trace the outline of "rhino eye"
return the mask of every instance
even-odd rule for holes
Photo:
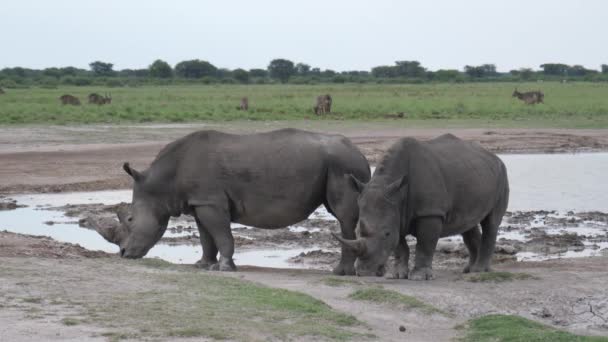
[[[390,232],[387,232],[383,235],[386,237],[390,236]]]
[[[133,217],[131,216],[130,215],[127,219],[127,223],[128,221],[129,223],[133,221]]]

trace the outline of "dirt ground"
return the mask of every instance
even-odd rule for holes
[[[345,277],[339,286],[329,286],[324,281],[332,276],[328,271],[338,258],[336,244],[329,235],[329,230],[338,231],[336,222],[312,218],[301,223],[303,227],[321,229],[298,232],[235,229],[237,249],[260,247],[319,246],[319,250],[299,256],[290,261],[314,266],[317,270],[293,270],[241,267],[237,273],[220,275],[245,279],[270,286],[303,292],[323,301],[338,311],[353,314],[368,325],[372,334],[385,341],[410,340],[445,341],[463,335],[456,327],[471,318],[493,313],[516,314],[575,333],[608,336],[608,256],[529,262],[514,262],[514,251],[558,253],[594,246],[586,243],[606,243],[608,235],[584,241],[571,235],[550,236],[534,229],[526,231],[526,241],[500,240],[495,266],[496,270],[529,274],[531,278],[497,283],[471,282],[459,272],[467,259],[461,241],[450,241],[441,245],[437,254],[434,280],[426,282],[372,278]],[[281,128],[285,123],[248,123],[233,125],[164,125],[0,128],[0,210],[14,210],[19,204],[3,198],[17,193],[40,192],[92,191],[130,188],[130,180],[121,169],[122,162],[129,161],[137,168],[145,168],[167,142],[195,130],[209,128],[233,132],[255,132]],[[120,293],[133,287],[133,272],[144,266],[101,252],[89,251],[77,245],[62,243],[47,238],[0,232],[0,271],[0,303],[0,336],[11,340],[107,340],[104,328],[90,321],[71,326],[61,320],[74,315],[73,308],[60,305],[43,306],[39,303],[28,302],[26,298],[47,298],[58,291],[56,285],[66,294],[85,295],[87,291],[100,287]],[[350,138],[374,165],[393,141],[403,136],[429,139],[448,132],[467,140],[478,142],[489,150],[500,153],[534,153],[592,151],[608,151],[608,135],[606,130],[523,129],[405,128],[386,124],[299,123],[299,128],[343,134]],[[347,297],[352,291],[367,286],[379,286],[412,296],[445,312],[429,316],[387,304],[373,304],[355,301]],[[567,227],[579,220],[608,222],[606,213],[573,213],[568,217],[556,219],[543,212],[509,213],[506,228],[517,232],[542,214],[557,227]],[[94,228],[93,220],[113,220],[115,206],[84,205],[56,208],[80,220],[80,226]],[[162,244],[199,244],[192,221],[185,220],[173,230],[193,232],[190,237],[163,238]],[[163,289],[150,283],[150,291]],[[407,328],[406,332],[398,331],[400,324]],[[189,272],[205,272],[194,268],[188,268]],[[106,277],[113,277],[114,281],[105,281]]]
[[[503,282],[473,282],[454,268],[436,270],[436,280],[422,282],[369,277],[342,277],[338,283],[328,283],[327,279],[335,279],[329,272],[314,270],[273,269],[244,267],[237,273],[219,273],[199,270],[189,266],[183,266],[187,272],[208,272],[221,276],[236,277],[273,287],[303,292],[326,303],[336,310],[354,315],[369,327],[369,332],[379,340],[448,341],[462,335],[459,325],[472,318],[495,313],[519,315],[580,334],[604,336],[608,334],[608,290],[605,285],[608,281],[608,256],[538,262],[507,262],[495,266],[500,271],[528,274],[530,278]],[[93,320],[81,319],[78,307],[84,303],[65,304],[69,298],[90,298],[95,301],[99,286],[106,292],[124,293],[136,287],[142,288],[138,275],[145,266],[103,254],[91,254],[73,246],[34,237],[2,232],[0,236],[1,289],[0,294],[0,335],[10,341],[67,340],[79,341],[107,339],[109,328]],[[429,315],[391,304],[360,302],[347,297],[354,290],[379,286],[413,297],[443,312]],[[144,288],[148,291],[163,291],[162,284],[146,282]],[[21,253],[24,248],[34,247],[42,243],[47,247],[32,253]],[[171,274],[169,270],[155,269],[142,271]],[[78,319],[73,326],[65,321],[71,318]],[[401,324],[406,328],[405,332],[398,331]]]
[[[121,169],[122,162],[129,161],[136,168],[146,168],[162,147],[172,140],[199,129],[215,129],[229,132],[246,133],[265,131],[289,126],[324,132],[345,134],[360,148],[372,164],[376,163],[388,147],[397,139],[406,135],[421,139],[429,139],[448,132],[470,141],[476,141],[489,150],[499,153],[539,153],[585,151],[608,151],[608,135],[604,129],[481,129],[459,128],[404,128],[388,123],[291,123],[271,122],[206,125],[199,124],[169,125],[103,126],[18,127],[0,128],[0,193],[88,191],[129,188],[131,182]]]

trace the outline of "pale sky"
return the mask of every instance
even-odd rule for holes
[[[343,1],[319,0],[297,1],[281,0],[233,1],[177,0],[171,1],[141,0],[0,0],[0,68],[19,66],[33,68],[72,66],[88,69],[88,63],[97,60],[114,63],[115,69],[144,68],[159,57],[173,65],[187,59],[201,59],[223,68],[266,68],[271,59],[285,58],[323,69],[343,70],[366,70],[379,65],[391,65],[398,60],[417,60],[431,70],[446,68],[462,69],[466,65],[494,63],[500,72],[522,67],[538,68],[544,62],[581,64],[588,68],[599,69],[600,64],[608,64],[608,0],[561,1],[557,0],[445,0],[409,1],[403,0]]]

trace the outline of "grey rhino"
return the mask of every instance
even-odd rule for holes
[[[476,144],[463,141],[449,133],[424,143],[411,138],[400,139],[387,152],[378,166],[370,182],[366,184],[353,174],[351,186],[360,193],[358,200],[360,217],[356,240],[349,240],[336,236],[344,245],[358,255],[355,263],[356,273],[362,276],[383,275],[389,254],[394,251],[395,259],[393,277],[417,280],[433,279],[432,262],[438,238],[461,234],[470,254],[469,263],[464,272],[484,272],[490,270],[490,262],[494,249],[499,225],[508,205],[509,189],[506,168],[499,158]],[[409,249],[405,239],[409,233],[417,238],[414,269],[409,273]],[[477,227],[481,222],[482,232]]]
[[[357,193],[349,186],[351,174],[364,181],[370,180],[370,170],[367,160],[345,136],[320,134],[293,129],[283,129],[266,133],[246,135],[234,135],[211,130],[195,132],[164,146],[147,171],[138,172],[126,163],[122,167],[133,179],[133,196],[130,211],[119,214],[120,226],[99,232],[108,240],[119,245],[121,257],[140,258],[161,238],[167,227],[169,218],[187,214],[194,215],[197,224],[203,249],[202,259],[197,263],[200,267],[224,271],[237,270],[233,260],[234,244],[230,223],[235,222],[256,227],[272,229],[284,227],[305,220],[321,203],[339,220],[343,237],[353,239],[358,218]],[[355,255],[348,249],[343,249],[340,263],[333,269],[336,274],[354,274]],[[216,257],[219,250],[219,263]]]

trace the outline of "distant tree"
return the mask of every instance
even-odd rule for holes
[[[471,66],[467,65],[464,69],[466,74],[473,78],[481,78],[485,77],[496,76],[497,75],[496,68],[494,64],[482,64],[484,65],[476,66]]]
[[[232,71],[226,68],[218,68],[216,72],[216,76],[221,79],[225,79],[230,78],[233,76]]]
[[[572,76],[585,76],[591,74],[597,73],[597,71],[595,70],[591,70],[587,69],[581,65],[574,65],[568,69],[568,74]]]
[[[249,81],[249,74],[246,70],[242,69],[236,69],[232,72],[234,79],[235,79],[240,83],[248,83]]]
[[[51,68],[47,68],[43,70],[43,74],[46,76],[51,77],[58,78],[61,76],[61,72],[60,69],[53,67]]]
[[[112,76],[114,73],[113,68],[113,64],[111,63],[105,63],[100,61],[96,61],[89,64],[90,67],[92,72],[93,72],[94,76]]]
[[[434,79],[441,81],[452,81],[457,79],[461,74],[458,70],[448,69],[441,69],[434,72]]]
[[[415,77],[422,77],[425,75],[426,69],[422,67],[418,61],[396,61],[396,71],[395,69],[396,76]]]
[[[520,78],[523,80],[529,80],[533,76],[534,72],[532,69],[528,68],[521,68],[518,70]]]
[[[601,70],[602,74],[608,74],[608,65],[606,64],[602,64],[601,66]]]
[[[559,63],[546,63],[539,66],[543,69],[543,73],[547,75],[566,76],[567,76],[569,67],[568,65]]]
[[[321,75],[321,71],[320,68],[313,68],[310,70],[310,74],[312,75],[319,76]]]
[[[379,78],[389,78],[396,77],[397,75],[397,68],[393,66],[379,66],[372,68],[372,72],[371,70],[373,76]]]
[[[280,80],[282,83],[286,83],[292,75],[294,75],[296,70],[295,69],[293,62],[285,59],[275,59],[270,62],[268,68],[268,72],[269,70],[270,77]]]
[[[194,60],[185,61],[178,63],[175,67],[175,72],[177,76],[185,78],[194,78],[196,79],[206,77],[215,77],[217,73],[218,69],[210,63],[206,61],[196,59]]]
[[[171,78],[173,74],[173,71],[170,65],[166,62],[162,60],[158,59],[152,63],[149,67],[149,73],[151,77],[160,78]]]
[[[302,63],[298,63],[295,67],[297,75],[304,76],[308,75],[311,69],[310,65]]]
[[[258,77],[263,78],[268,76],[268,71],[263,69],[250,69],[249,71],[249,75],[252,77]]]
[[[321,73],[322,77],[330,78],[336,75],[336,73],[335,71],[330,69],[326,69]]]

